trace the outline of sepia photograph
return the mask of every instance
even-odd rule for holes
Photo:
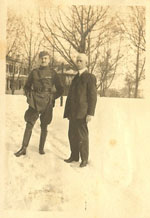
[[[1,58],[3,67],[3,82],[4,88],[1,92],[0,100],[2,105],[1,140],[4,148],[1,155],[3,159],[2,199],[1,208],[4,218],[43,217],[120,218],[150,218],[149,202],[150,198],[150,175],[149,171],[150,165],[150,143],[149,130],[150,116],[149,87],[150,77],[147,73],[150,69],[147,40],[149,39],[150,29],[148,28],[150,7],[149,3],[134,1],[130,4],[101,2],[93,4],[84,2],[74,3],[62,2],[33,0],[29,1],[8,0],[6,6],[6,16],[3,29],[6,43],[4,58]]]

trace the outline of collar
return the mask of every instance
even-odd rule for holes
[[[80,77],[81,75],[81,74],[87,70],[87,68],[83,68],[85,69],[78,70],[79,74]]]
[[[40,70],[44,70],[49,68],[49,65],[45,66],[40,66],[39,68]]]

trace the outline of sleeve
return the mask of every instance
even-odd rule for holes
[[[33,80],[33,72],[31,72],[28,77],[26,82],[24,88],[25,93],[31,90],[31,88]]]
[[[87,95],[88,101],[88,109],[87,114],[93,116],[94,116],[96,106],[97,98],[97,94],[96,81],[96,77],[92,74],[91,74],[88,81]]]
[[[55,71],[54,80],[54,84],[56,89],[56,93],[54,95],[54,99],[56,99],[60,97],[63,93],[64,92],[64,88],[57,73]]]
[[[70,103],[72,89],[72,84],[71,84],[69,89],[66,101],[65,106],[64,112],[64,116],[62,117],[66,118],[69,118],[70,116],[70,109],[71,101]]]

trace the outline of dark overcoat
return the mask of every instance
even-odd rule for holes
[[[93,116],[95,112],[95,110],[97,99],[96,79],[96,77],[92,74],[88,73],[87,69],[86,71],[81,74],[81,76],[80,76],[77,74],[72,81],[69,91],[68,96],[66,102],[64,114],[64,118],[69,118],[69,119],[73,118],[78,119],[82,119],[86,117],[86,115],[91,115]]]
[[[57,74],[54,70],[50,69],[48,65],[47,67],[42,67],[35,69],[30,73],[24,88],[25,92],[27,96],[27,101],[30,107],[34,108],[35,110],[39,112],[44,111],[48,104],[50,104],[54,103],[55,99],[59,97],[63,94],[63,87]]]

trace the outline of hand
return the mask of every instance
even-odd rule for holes
[[[91,115],[87,115],[86,117],[86,121],[87,123],[91,121],[92,120],[92,116]]]

